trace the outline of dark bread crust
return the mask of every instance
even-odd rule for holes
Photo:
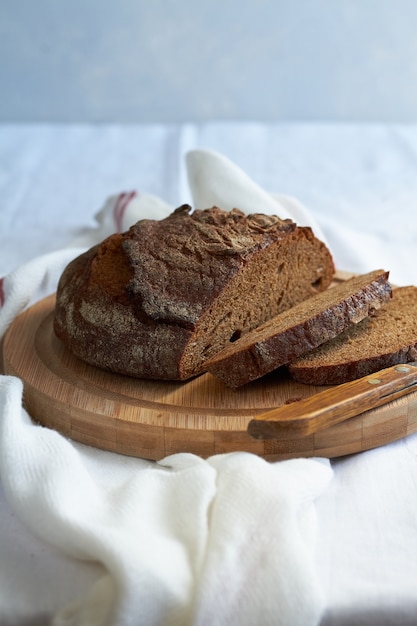
[[[116,372],[142,378],[184,380],[202,372],[206,360],[222,349],[230,339],[249,331],[276,314],[328,287],[334,275],[334,264],[328,248],[315,237],[309,228],[301,228],[291,221],[259,214],[248,216],[237,210],[226,212],[216,207],[202,211],[193,211],[185,204],[164,220],[141,220],[125,233],[113,235],[70,263],[63,273],[58,286],[54,325],[55,333],[75,355],[91,364]]]
[[[350,328],[335,339],[324,344],[307,355],[289,364],[289,370],[292,378],[301,383],[319,385],[333,385],[351,381],[391,366],[417,360],[417,325],[416,321],[417,299],[417,286],[394,288],[392,300],[383,307],[355,326]]]
[[[347,328],[358,323],[390,299],[392,290],[388,280],[388,272],[377,270],[364,275],[354,277],[306,300],[282,313],[227,347],[206,364],[207,370],[231,388],[237,388],[264,375],[302,355],[342,333]]]

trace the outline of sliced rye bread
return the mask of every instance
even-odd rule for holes
[[[304,354],[335,337],[351,326],[358,323],[389,300],[392,290],[388,280],[388,271],[376,270],[367,274],[354,277],[300,303],[273,318],[229,345],[206,363],[206,369],[230,387],[235,389],[268,373]]]
[[[124,233],[113,235],[72,261],[63,272],[58,285],[54,321],[55,334],[74,355],[91,364],[114,372],[136,377],[161,380],[184,380],[202,373],[206,360],[221,350],[233,338],[251,330],[282,311],[311,296],[328,288],[333,279],[335,269],[331,254],[326,245],[315,237],[311,229],[274,216],[258,214],[246,215],[239,210],[223,211],[218,207],[192,211],[190,206],[184,205],[162,220],[141,220]]]
[[[290,363],[288,368],[292,378],[301,383],[320,385],[332,385],[344,383],[370,374],[387,367],[402,363],[406,363],[417,359],[417,286],[394,288],[391,301],[355,326],[351,327],[334,339],[324,344],[302,357]]]

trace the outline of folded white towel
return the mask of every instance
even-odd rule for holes
[[[260,213],[277,215],[284,219],[290,218],[301,226],[311,226],[317,237],[325,241],[324,235],[319,225],[314,218],[295,197],[282,194],[271,194],[265,191],[257,184],[240,168],[226,157],[216,152],[208,150],[192,150],[187,153],[186,158],[189,185],[195,208],[203,209],[213,206],[218,206],[225,210],[239,209],[246,213]]]
[[[328,461],[299,459],[272,464],[246,452],[221,455],[204,460],[191,454],[177,454],[157,463],[111,454],[70,441],[54,431],[34,424],[22,406],[22,382],[16,378],[0,376],[0,474],[6,495],[17,515],[38,535],[64,553],[78,559],[80,569],[86,560],[99,563],[102,574],[85,594],[57,612],[53,623],[60,626],[195,625],[317,625],[324,607],[314,568],[315,528],[315,499],[326,489],[332,474]],[[37,258],[3,279],[0,284],[0,339],[19,310],[55,289],[58,278],[68,261],[81,251],[78,247]],[[246,177],[220,155],[199,151],[188,155],[191,192],[197,204],[212,198],[212,188],[220,189],[215,203],[224,206],[230,200],[237,205],[248,195],[252,201],[243,209],[263,211],[265,194]],[[139,218],[164,217],[171,209],[156,197],[131,193],[110,199],[98,216],[98,228],[77,241],[77,245],[90,246],[116,229],[124,230]],[[228,189],[228,178],[227,171],[236,190],[237,203]],[[277,201],[270,199],[272,210]]]

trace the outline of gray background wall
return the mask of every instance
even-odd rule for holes
[[[55,0],[0,0],[0,121],[63,121],[170,122],[215,120],[281,120],[417,121],[417,0]]]

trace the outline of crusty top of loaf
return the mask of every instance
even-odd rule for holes
[[[128,262],[133,269],[133,274],[127,286],[127,293],[139,299],[146,314],[154,320],[162,320],[171,323],[194,326],[201,314],[223,288],[229,277],[238,271],[246,256],[289,234],[297,227],[291,220],[283,220],[278,217],[258,214],[246,215],[237,209],[227,212],[215,207],[209,209],[192,211],[190,205],[183,205],[163,220],[143,220],[132,226],[121,243]]]

